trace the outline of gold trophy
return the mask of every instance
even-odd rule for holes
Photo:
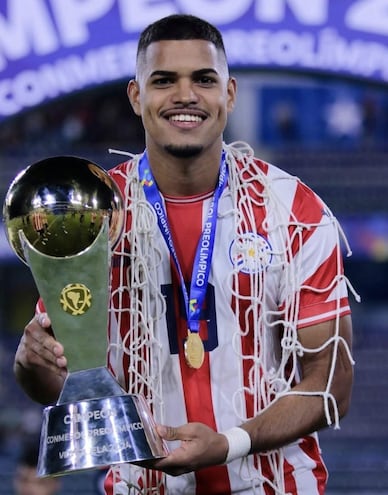
[[[10,185],[4,202],[3,215],[9,243],[19,258],[28,265],[51,321],[56,338],[64,345],[69,372],[57,403],[44,409],[43,416],[37,476],[55,476],[127,462],[140,462],[168,455],[166,447],[156,433],[152,414],[142,396],[126,394],[105,365],[106,361],[110,265],[112,249],[119,239],[123,229],[124,217],[124,205],[122,196],[116,184],[104,169],[84,158],[69,156],[57,156],[44,159],[29,166],[19,174]]]

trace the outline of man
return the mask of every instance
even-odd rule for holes
[[[108,493],[220,494],[234,493],[323,495],[328,475],[321,457],[316,431],[337,422],[348,410],[352,388],[351,323],[336,220],[319,198],[304,184],[275,167],[253,157],[252,150],[245,144],[225,145],[222,135],[236,98],[236,81],[229,74],[221,33],[211,25],[192,16],[181,15],[164,18],[145,29],[139,41],[136,79],[129,82],[128,96],[134,110],[141,118],[145,129],[146,151],[110,171],[127,198],[126,231],[113,257],[108,366],[128,393],[142,393],[147,399],[159,424],[158,433],[170,446],[170,455],[152,463],[152,471],[131,464],[112,468],[106,484]],[[15,360],[16,377],[33,399],[46,403],[57,400],[66,372],[65,349],[53,338],[49,318],[40,302],[37,314],[26,327]]]
[[[37,471],[39,448],[39,438],[33,438],[28,438],[22,443],[20,455],[19,455],[13,479],[14,491],[15,495],[54,495],[59,493],[61,484],[58,478],[37,478]]]

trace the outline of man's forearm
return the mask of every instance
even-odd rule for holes
[[[242,427],[250,434],[252,445],[252,452],[263,452],[279,448],[289,444],[304,436],[327,426],[324,410],[324,402],[322,396],[313,396],[289,395],[280,398],[267,409],[256,417],[246,422]]]
[[[19,362],[15,361],[14,368],[15,376],[17,381],[29,397],[33,400],[44,405],[55,403],[60,395],[64,381],[63,376],[57,375],[42,367],[40,368],[36,367],[27,369],[22,366]]]

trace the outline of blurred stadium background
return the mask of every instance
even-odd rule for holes
[[[388,152],[388,2],[372,0],[315,0],[310,2],[270,0],[234,2],[215,0],[199,1],[195,8],[185,1],[156,2],[140,0],[128,3],[110,0],[70,0],[0,0],[0,200],[2,204],[8,186],[17,173],[31,163],[47,156],[71,154],[86,157],[109,169],[121,158],[108,153],[109,147],[136,152],[143,150],[143,133],[139,120],[131,111],[126,95],[127,80],[133,75],[133,46],[129,43],[151,21],[171,12],[207,13],[207,18],[223,30],[231,56],[232,73],[238,78],[239,100],[225,134],[225,141],[246,140],[253,146],[257,155],[298,176],[320,194],[340,220],[353,252],[345,262],[347,274],[362,299],[361,305],[352,301],[354,324],[355,383],[351,410],[339,431],[327,430],[320,435],[330,473],[329,494],[375,495],[388,493]],[[11,252],[1,226],[0,234],[0,494],[11,494],[11,479],[22,437],[40,429],[41,408],[26,398],[15,382],[12,372],[13,356],[24,325],[31,318],[37,294],[30,272]],[[64,83],[58,71],[60,64],[70,63],[72,57],[86,64],[96,53],[115,46],[125,61],[127,46],[132,61],[125,67],[93,82],[74,73],[77,84]],[[99,493],[100,472],[67,476],[63,480],[63,494],[81,493],[88,495]],[[52,32],[61,33],[61,49],[43,49],[36,31],[27,22],[28,15],[30,23],[46,27],[48,40]],[[51,91],[38,91],[39,82],[49,88],[47,74],[51,74]],[[273,44],[264,45],[263,37],[269,33]],[[22,52],[23,39],[31,49]],[[263,54],[254,58],[255,47]],[[74,17],[72,27],[69,21],[72,10]],[[14,46],[8,39],[14,35]]]

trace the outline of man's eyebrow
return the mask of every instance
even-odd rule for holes
[[[166,77],[170,76],[175,76],[176,74],[177,73],[173,71],[159,70],[154,70],[150,75],[150,77],[161,76]]]
[[[150,74],[150,77],[173,77],[177,75],[177,72],[173,71],[161,70],[156,70]],[[218,72],[213,68],[204,68],[192,72],[192,76],[195,77],[211,73],[218,75]]]
[[[218,72],[213,68],[202,68],[204,69],[197,70],[192,73],[194,77],[195,76],[199,76],[211,73],[218,75]]]

